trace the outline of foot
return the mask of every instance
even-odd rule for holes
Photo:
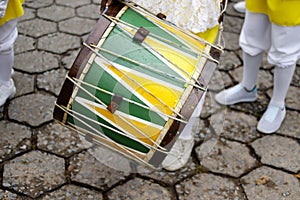
[[[257,130],[263,133],[269,134],[277,131],[280,127],[284,119],[286,114],[286,110],[285,107],[281,107],[273,105],[269,105],[267,109],[258,123],[257,128]]]
[[[12,79],[9,79],[11,80],[6,83],[0,83],[0,106],[3,106],[5,103],[7,99],[11,98],[15,95],[16,91],[16,89],[14,85],[14,83]]]
[[[245,13],[246,12],[245,1],[240,1],[242,2],[235,3],[233,7],[235,11],[242,13]]]
[[[179,169],[186,165],[186,164],[188,161],[191,154],[192,149],[194,144],[194,138],[190,139],[182,139],[178,138],[171,150],[163,162],[162,165],[163,168],[169,171],[174,171]]]
[[[242,102],[251,102],[256,101],[257,97],[257,91],[256,86],[250,91],[248,91],[240,84],[237,85],[232,87],[226,90],[224,90],[219,93],[215,96],[216,101],[220,104],[225,105],[231,105]]]

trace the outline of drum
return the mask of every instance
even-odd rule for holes
[[[186,32],[170,23],[158,18],[139,6],[125,3],[119,3],[108,11],[109,15],[101,16],[78,55],[65,80],[55,106],[54,113],[54,118],[65,125],[76,130],[90,141],[101,144],[141,164],[155,168],[159,167],[190,118],[193,111],[205,92],[209,81],[218,63],[220,49],[201,38]],[[213,37],[217,38],[217,32]]]

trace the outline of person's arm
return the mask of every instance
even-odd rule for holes
[[[104,10],[118,0],[102,0],[101,2],[100,13],[103,13]]]

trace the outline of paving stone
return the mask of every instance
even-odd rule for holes
[[[300,139],[300,123],[299,125],[300,117],[300,113],[298,112],[290,111],[288,110],[284,121],[283,122],[280,128],[277,132],[278,133],[288,136],[289,136]]]
[[[18,195],[6,190],[5,191],[0,189],[0,199],[3,200],[28,200],[30,199],[23,196]]]
[[[37,76],[37,86],[39,89],[43,89],[50,92],[56,94],[54,95],[58,96],[67,73],[67,70],[63,69],[60,69],[56,70],[48,71],[42,74]]]
[[[244,19],[243,21],[243,19],[229,16],[225,16],[224,19],[224,24],[226,24],[226,26],[224,26],[224,31],[226,32],[230,32],[240,34],[242,27]],[[228,42],[227,40],[226,45]]]
[[[285,103],[286,107],[300,111],[300,104],[298,100],[300,95],[300,91],[298,87],[290,86],[286,97]],[[273,89],[271,89],[267,91],[268,96],[271,98],[273,93]]]
[[[141,178],[136,178],[134,179],[129,181],[122,185],[118,186],[110,191],[108,194],[108,199],[114,200],[117,199],[129,200],[134,199],[142,199],[153,200],[162,199],[166,200],[170,199],[171,200],[171,195],[167,188],[165,188],[157,184],[150,181],[139,179]]]
[[[47,19],[56,22],[61,21],[75,16],[75,10],[71,8],[63,6],[53,5],[51,5],[51,6],[39,9],[38,8],[37,16],[43,19]]]
[[[71,51],[65,54],[62,58],[61,63],[63,67],[64,65],[64,68],[69,69],[71,68],[75,60],[79,53],[79,49],[77,50]]]
[[[226,10],[226,14],[230,16],[236,16],[234,17],[244,18],[245,14],[246,13],[242,13],[235,11],[235,8],[234,10],[233,5],[237,2],[233,1],[235,2],[230,1],[232,2],[228,2],[227,8]],[[226,25],[227,27],[227,24]]]
[[[35,18],[33,19],[21,22],[18,25],[19,29],[18,29],[20,33],[26,35],[36,38],[41,36],[50,34],[56,32],[57,30],[56,24],[53,22],[48,21],[41,19]]]
[[[49,6],[54,3],[53,1],[55,0],[26,0],[25,3],[26,6],[33,8],[39,8]]]
[[[44,72],[48,70],[58,68],[59,66],[58,57],[53,54],[41,51],[34,51],[30,52],[27,52],[19,54],[15,56],[15,63],[14,68],[19,69],[17,70],[24,71],[30,73],[37,73]]]
[[[77,8],[77,10],[76,10],[79,17],[94,19],[98,19],[100,16],[100,5],[90,4],[88,5],[87,5]]]
[[[239,43],[239,34],[236,33],[226,32],[224,30],[223,35],[224,39],[226,42],[225,50],[238,50],[240,48]]]
[[[257,119],[253,116],[243,113],[230,110],[226,112],[225,118],[223,126],[223,131],[222,136],[229,139],[234,140],[236,140],[242,142],[247,143],[255,139],[261,135],[256,131],[257,121]]]
[[[19,18],[19,22],[24,21],[35,18],[36,14],[36,10],[34,9],[33,9],[23,6],[24,11],[24,15]]]
[[[300,87],[300,67],[296,67],[294,74],[293,79],[291,83],[291,85],[295,86],[296,87]]]
[[[235,142],[227,141],[219,141],[212,151],[209,155],[201,160],[202,166],[213,172],[225,174],[234,177],[238,177],[245,173],[249,171],[257,165],[257,161],[250,155],[250,152],[246,145]],[[194,150],[198,153],[199,147]]]
[[[231,79],[227,73],[219,71],[215,71],[212,77],[208,87],[210,91],[219,91],[233,84]]]
[[[4,111],[4,107],[2,105],[0,108],[0,119],[2,119],[4,117],[3,113]]]
[[[77,182],[84,184],[87,184],[100,189],[106,189],[116,184],[121,181],[124,181],[129,174],[119,171],[113,169],[104,164],[99,161],[89,153],[88,152],[84,152],[84,153],[77,154],[74,158],[71,159],[70,164],[67,169],[71,172],[71,180]]]
[[[57,123],[51,123],[41,128],[37,131],[37,146],[39,149],[59,155],[63,157],[68,157],[84,149],[84,147],[79,137],[77,132],[73,131],[72,130]]]
[[[42,197],[42,200],[55,200],[53,199],[60,200],[64,199],[81,200],[85,200],[89,199],[98,200],[102,200],[103,198],[102,194],[99,192],[89,189],[86,188],[73,185],[67,185],[65,186],[64,186],[58,190],[55,191]]]
[[[208,118],[210,116],[223,108],[224,110],[224,106],[222,106],[216,102],[214,97],[215,95],[216,94],[209,91],[206,95],[202,110],[201,114],[201,118]]]
[[[240,60],[237,55],[233,52],[226,51],[222,54],[221,55],[220,60],[220,64],[218,65],[218,69],[223,70],[231,70],[241,65],[242,64]]]
[[[260,90],[264,90],[273,87],[273,78],[272,74],[268,71],[262,70],[260,70],[258,74],[257,81],[257,86]],[[243,77],[243,67],[240,67],[234,70],[230,73],[235,81],[236,82],[241,82]]]
[[[15,71],[13,78],[15,83],[16,89],[17,90],[16,93],[15,97],[34,92],[34,85],[35,77],[34,75],[30,75],[18,72]]]
[[[61,22],[59,22],[59,30],[62,32],[68,33],[76,35],[81,36],[88,33],[92,30],[93,26],[95,26],[96,22],[95,20],[79,18],[80,17],[76,17],[74,18],[68,19]],[[80,24],[80,26],[77,25]]]
[[[256,153],[260,158],[261,156],[261,163],[266,164],[270,165],[297,173],[300,169],[300,147],[299,143],[295,140],[288,138],[272,135],[270,136],[266,136],[253,142],[251,145],[254,149]]]
[[[241,179],[243,183],[242,186],[244,188],[246,195],[249,199],[257,200],[266,199],[270,200],[274,199],[295,200],[299,198],[300,194],[300,187],[299,180],[292,175],[281,171],[266,167],[261,167],[251,172],[246,176]]]
[[[31,136],[32,132],[28,127],[21,125],[2,120],[1,122],[0,120],[0,133],[1,137],[0,144],[0,162],[2,162],[8,158],[20,153],[26,151],[31,148]]]
[[[38,41],[38,49],[43,50],[50,51],[54,53],[61,54],[66,53],[67,51],[75,49],[81,47],[81,43],[80,38],[70,35],[63,33],[56,33],[54,34],[48,35],[40,38]]]
[[[52,120],[53,111],[54,105],[56,98],[52,96],[43,94],[35,93],[36,94],[31,94],[19,97],[11,101],[8,111],[9,118],[25,124],[29,124],[30,126],[37,127]]]
[[[37,151],[33,151],[28,153],[9,161],[4,165],[3,180],[3,186],[4,186],[22,194],[35,198],[48,191],[52,190],[65,183],[65,176],[64,174],[65,164],[63,159],[58,157]]]
[[[70,7],[75,8],[79,6],[90,4],[90,0],[78,0],[74,1],[64,0],[56,0],[56,4],[61,5],[69,6]]]
[[[242,192],[242,189],[234,182],[232,180],[211,174],[201,173],[202,174],[197,174],[192,177],[181,182],[175,186],[177,191],[179,200],[197,200],[218,199],[233,199],[237,200],[246,199]]]
[[[22,35],[19,35],[15,43],[14,48],[14,52],[15,54],[22,53],[28,51],[33,50],[35,49],[35,45],[36,43],[35,39]]]

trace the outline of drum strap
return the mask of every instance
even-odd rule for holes
[[[114,113],[118,108],[122,100],[122,97],[118,95],[114,95],[111,102],[110,103],[107,107],[108,110],[112,113]]]
[[[146,29],[142,27],[141,27],[137,30],[136,34],[135,34],[133,39],[138,42],[141,43],[142,43],[147,36],[150,32]]]

